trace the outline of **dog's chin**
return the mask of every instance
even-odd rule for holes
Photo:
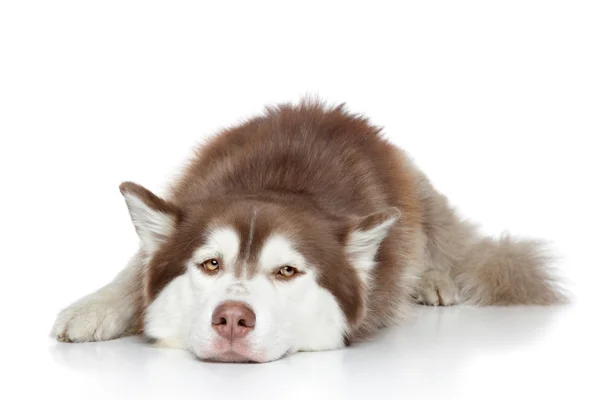
[[[259,360],[237,352],[231,350],[218,354],[214,354],[208,357],[198,357],[203,361],[209,362],[226,363],[260,363],[266,361]]]
[[[230,348],[226,350],[217,352],[213,351],[208,352],[208,354],[197,354],[197,356],[201,361],[221,363],[266,363],[278,360],[285,356],[288,353],[285,353],[275,357],[267,357],[259,355],[253,352],[248,352],[234,348]]]

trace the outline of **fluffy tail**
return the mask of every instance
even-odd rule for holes
[[[532,240],[519,240],[506,236],[496,239],[489,238],[480,234],[475,226],[459,217],[455,210],[450,206],[446,198],[435,190],[425,176],[421,175],[419,184],[421,197],[424,207],[424,228],[427,239],[427,267],[445,272],[454,282],[459,293],[459,302],[480,305],[544,305],[564,303],[567,299],[557,275],[552,269],[552,259],[543,242]]]
[[[481,305],[547,305],[567,302],[567,297],[562,293],[561,284],[551,266],[552,258],[548,253],[543,242],[530,240],[516,240],[506,236],[499,239],[483,238],[475,241],[471,244],[462,261],[455,266],[455,278],[461,294],[461,299],[466,303]]]

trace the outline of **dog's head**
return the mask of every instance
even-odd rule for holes
[[[176,205],[162,199],[136,184],[124,183],[121,187],[143,250],[148,257],[144,277],[145,310],[144,331],[147,336],[171,345],[188,349],[204,360],[239,362],[247,361],[262,362],[274,360],[293,352],[337,349],[343,347],[346,340],[364,319],[366,311],[366,297],[379,246],[400,214],[394,207],[362,217],[338,218],[326,215],[308,204],[271,202],[255,198],[208,200],[193,204]]]

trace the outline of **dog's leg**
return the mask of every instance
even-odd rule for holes
[[[559,282],[550,265],[550,259],[546,256],[543,245],[531,240],[518,240],[508,237],[497,239],[487,237],[479,232],[475,225],[459,217],[446,198],[435,190],[426,178],[422,177],[419,183],[423,207],[423,229],[427,239],[424,261],[413,295],[417,302],[430,305],[448,305],[460,303],[480,305],[491,305],[536,304],[540,305],[561,303],[567,300]]]
[[[121,272],[107,285],[77,301],[59,313],[52,330],[52,336],[60,341],[71,342],[80,342],[108,340],[138,332],[138,322],[142,304],[142,276],[145,260],[144,252],[140,249]]]
[[[446,197],[437,192],[427,177],[415,167],[415,173],[417,177],[417,184],[423,212],[422,227],[425,238],[422,259],[412,291],[412,296],[417,303],[435,306],[447,306],[457,304],[462,302],[459,288],[456,279],[456,266],[464,257],[474,236],[473,227],[459,218],[457,214],[451,207]]]
[[[422,272],[419,277],[417,286],[413,295],[417,303],[435,306],[448,306],[458,304],[460,301],[459,292],[456,284],[449,272],[439,269],[429,269]]]

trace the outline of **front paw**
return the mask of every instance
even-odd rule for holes
[[[98,293],[94,293],[73,304],[59,313],[52,329],[51,335],[61,342],[84,342],[110,340],[133,333],[133,306],[127,298],[116,298]]]
[[[458,289],[452,277],[448,274],[438,270],[426,270],[420,278],[416,289],[413,295],[413,297],[417,303],[435,306],[448,306],[456,304],[460,302]]]

